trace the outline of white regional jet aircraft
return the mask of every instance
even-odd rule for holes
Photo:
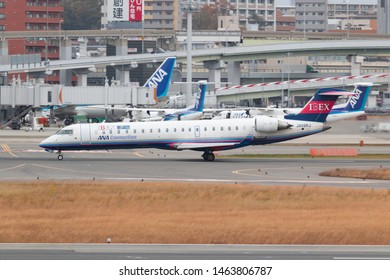
[[[300,113],[292,115],[286,115],[283,119],[264,116],[257,116],[252,118],[236,119],[155,122],[102,123],[98,124],[75,124],[64,128],[41,142],[39,146],[50,152],[57,152],[59,161],[63,159],[62,151],[75,150],[154,148],[176,150],[180,151],[187,149],[203,152],[203,159],[212,162],[215,158],[214,151],[233,149],[251,145],[261,145],[284,141],[310,135],[324,131],[331,128],[323,123],[332,108],[338,96],[351,93],[328,91],[317,95],[304,107]]]
[[[326,122],[332,122],[341,120],[360,116],[365,114],[365,106],[373,84],[371,83],[354,83],[355,87],[352,93],[348,99],[345,103],[334,106],[326,119]],[[243,118],[247,118],[252,117],[256,115],[264,115],[276,117],[299,112],[302,108],[246,108],[248,109],[234,110],[226,110],[222,111],[212,119],[222,119]],[[324,88],[319,90],[314,94],[318,94],[322,91],[345,91],[341,89],[326,89]]]

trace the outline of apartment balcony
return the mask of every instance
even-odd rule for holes
[[[50,13],[54,12],[61,13],[64,11],[64,7],[62,6],[27,6],[26,9],[27,12],[46,12]]]

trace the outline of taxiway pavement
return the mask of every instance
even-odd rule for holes
[[[128,244],[61,244],[2,244],[0,248],[0,259],[15,260],[79,260],[83,259],[94,260],[338,260],[390,260],[390,246],[328,246],[284,245],[182,245]]]

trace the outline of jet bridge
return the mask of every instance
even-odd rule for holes
[[[0,105],[7,105],[13,108],[20,106],[32,106],[36,108],[46,106],[76,105],[81,104],[108,105],[130,104],[134,106],[147,106],[155,104],[155,87],[148,88],[137,86],[131,86],[115,85],[109,86],[107,82],[105,86],[75,87],[32,82],[23,83],[19,80],[13,79],[10,86],[4,86],[0,87]]]

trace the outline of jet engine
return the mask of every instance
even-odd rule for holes
[[[286,129],[292,126],[288,122],[271,117],[265,116],[256,116],[255,119],[255,130],[258,132],[275,132],[279,130]]]

